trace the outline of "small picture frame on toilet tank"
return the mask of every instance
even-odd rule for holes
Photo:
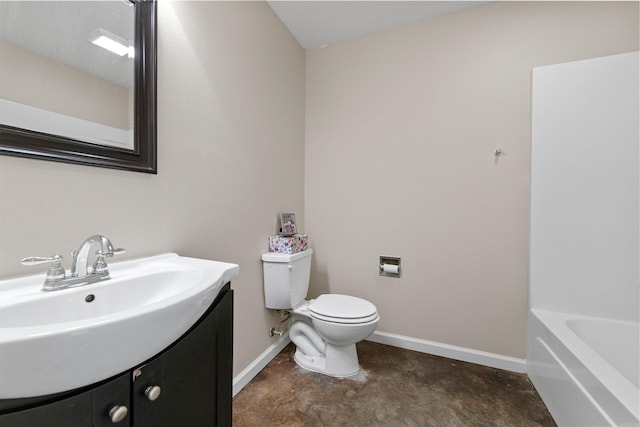
[[[287,236],[293,235],[297,233],[297,229],[295,217],[295,213],[280,213],[281,223],[281,231],[279,234]]]

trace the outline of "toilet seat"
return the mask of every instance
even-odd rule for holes
[[[325,294],[310,302],[307,309],[308,309],[309,316],[317,320],[346,324],[359,324],[377,321],[379,317],[375,305],[363,299],[351,296],[336,294]]]

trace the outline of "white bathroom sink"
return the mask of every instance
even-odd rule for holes
[[[239,268],[234,264],[183,257],[173,253],[111,264],[109,268],[111,279],[90,285],[47,292],[41,291],[45,274],[0,281],[0,399],[38,396],[70,390],[97,382],[125,371],[157,354],[183,335],[206,311],[225,284],[238,276]]]

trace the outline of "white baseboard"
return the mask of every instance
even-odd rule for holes
[[[287,333],[270,346],[239,374],[233,379],[233,397],[244,388],[262,369],[286,347],[291,342]]]
[[[425,340],[384,332],[376,331],[366,340],[378,343],[434,355],[461,361],[468,362],[519,373],[526,373],[526,360],[482,351]]]
[[[374,342],[452,359],[520,373],[526,373],[526,360],[477,350],[409,337],[380,331],[376,331],[366,340]],[[239,374],[233,380],[233,397],[239,392],[274,358],[291,342],[286,333],[270,346]]]

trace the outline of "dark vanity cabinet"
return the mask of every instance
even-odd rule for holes
[[[126,406],[130,400],[130,387],[131,377],[128,372],[103,384],[76,394],[50,403],[41,404],[24,410],[22,403],[16,410],[0,416],[0,426],[5,427],[78,427],[93,426],[100,427],[113,425],[109,413],[114,406],[118,411],[122,405]],[[123,426],[131,426],[127,415],[118,425]],[[19,399],[19,401],[28,401],[32,399]]]
[[[37,398],[0,400],[0,427],[99,427],[115,425],[141,427],[212,426],[231,427],[232,389],[233,303],[233,293],[228,283],[220,292],[213,304],[198,322],[184,335],[168,348],[145,363],[102,383],[71,392]]]
[[[233,317],[232,304],[232,292],[230,289],[199,326],[194,329],[178,343],[133,373],[132,395],[133,425],[137,427],[180,426],[231,426],[232,370],[232,321]],[[144,395],[151,392],[153,386],[159,386],[161,390],[160,396],[155,400],[151,400]]]

